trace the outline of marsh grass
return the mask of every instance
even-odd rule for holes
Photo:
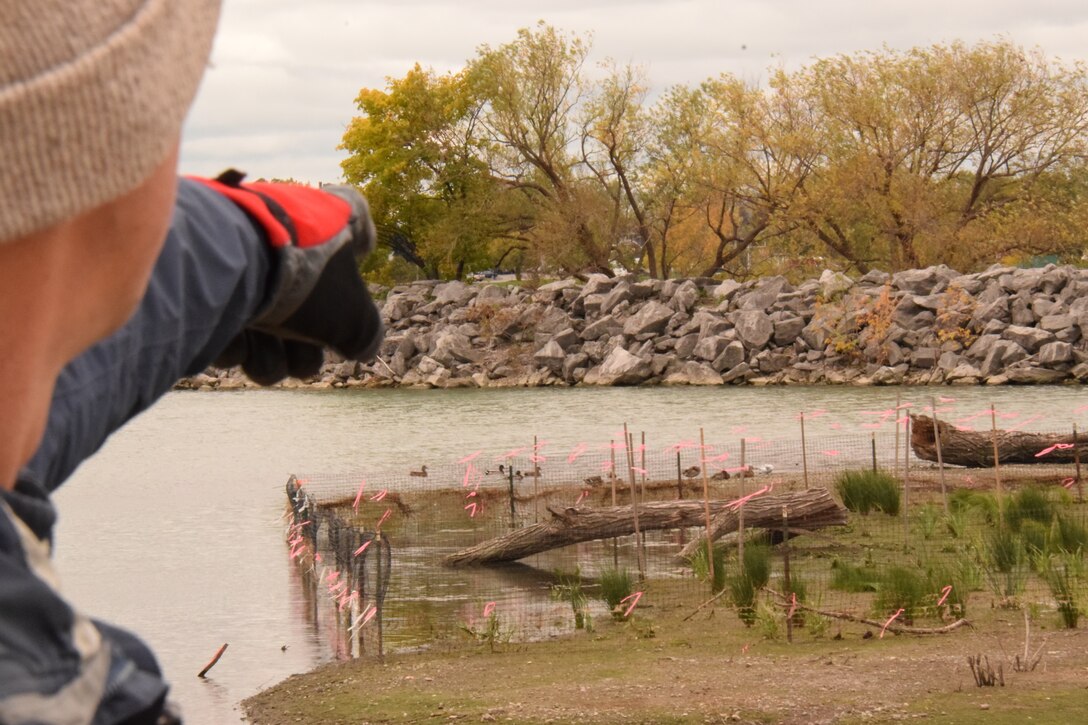
[[[899,482],[892,476],[886,472],[866,470],[845,471],[836,479],[835,486],[844,506],[849,510],[865,516],[875,510],[891,516],[898,515],[900,508],[900,497]]]
[[[623,620],[625,618],[621,603],[634,592],[634,581],[628,570],[624,568],[609,568],[603,570],[598,579],[600,590],[599,596],[606,604],[614,619]]]

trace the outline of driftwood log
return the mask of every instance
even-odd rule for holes
[[[1075,459],[1072,434],[1051,434],[996,430],[997,448],[1001,464],[1040,464],[1073,463]],[[943,421],[938,421],[942,459],[945,464],[969,467],[992,467],[994,463],[994,433],[990,431],[968,431],[960,430]],[[914,452],[920,459],[937,462],[937,457],[933,418],[920,414],[911,414],[911,445]],[[1078,437],[1079,457],[1088,462],[1088,438]]]
[[[830,495],[826,489],[816,488],[796,493],[775,495],[753,498],[744,504],[745,527],[780,530],[783,523],[782,513],[785,506],[791,537],[800,531],[847,524],[847,512]],[[710,538],[716,540],[729,533],[737,531],[739,527],[739,508],[728,507],[712,515]],[[705,544],[706,536],[691,541],[683,547],[677,556],[677,560],[687,560]]]
[[[534,524],[454,553],[443,559],[447,566],[462,566],[513,561],[548,550],[587,541],[634,534],[633,514],[631,505],[604,508],[575,507],[561,508],[547,507],[552,516],[550,520]],[[745,526],[772,528],[781,526],[783,506],[787,510],[791,531],[817,528],[846,523],[846,513],[823,488],[803,492],[771,495],[751,499],[745,505]],[[704,526],[705,522],[704,501],[658,501],[639,504],[639,523],[641,531]],[[735,502],[726,500],[709,501],[712,521],[723,515],[727,521]],[[732,518],[734,531],[737,525],[734,512]]]

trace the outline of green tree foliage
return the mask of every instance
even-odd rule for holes
[[[640,69],[607,62],[589,68],[590,40],[540,23],[498,47],[482,46],[460,72],[441,75],[417,66],[382,90],[364,89],[356,100],[360,111],[343,137],[345,177],[364,187],[373,205],[383,245],[427,274],[449,276],[500,264],[548,274],[613,273],[621,268],[654,276],[783,273],[799,278],[825,267],[892,270],[944,262],[965,272],[1000,260],[1015,263],[1045,254],[1076,261],[1085,250],[1083,231],[1088,220],[1088,76],[1081,65],[1066,65],[1003,40],[971,45],[956,43],[902,51],[884,50],[823,58],[798,71],[775,70],[762,88],[725,74],[694,86],[670,87],[654,101]]]

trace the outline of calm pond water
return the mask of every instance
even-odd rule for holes
[[[955,398],[940,403],[964,418],[977,416],[991,404],[1028,430],[1067,430],[1073,421],[1085,430],[1088,390],[1079,387],[910,389],[825,387],[756,388],[712,388],[321,391],[254,391],[223,393],[173,393],[112,438],[56,495],[60,514],[56,556],[69,596],[88,612],[136,630],[155,648],[189,723],[240,723],[240,700],[294,673],[306,671],[336,656],[336,646],[312,620],[305,593],[289,561],[284,538],[284,483],[291,473],[342,473],[361,476],[374,471],[414,468],[426,461],[451,463],[472,449],[498,450],[530,444],[535,434],[567,449],[582,441],[607,442],[625,422],[661,445],[698,437],[700,425],[710,435],[744,427],[745,435],[772,438],[796,434],[798,410],[822,411],[808,422],[810,436],[855,430],[873,421],[872,412],[895,406],[897,392],[920,407],[937,395]],[[455,591],[470,573],[439,572],[436,585]],[[224,641],[230,648],[205,680],[195,676]]]

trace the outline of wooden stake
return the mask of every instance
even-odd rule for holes
[[[792,593],[790,569],[789,521],[787,507],[783,506],[782,511],[783,556],[783,574],[784,588],[786,593]],[[787,642],[792,643],[793,625],[793,618],[792,613],[787,609],[786,624]]]
[[[872,468],[873,472],[876,473],[878,469],[877,456],[876,444],[875,437],[875,431],[871,433],[871,446]]]
[[[1083,481],[1082,483],[1080,462],[1078,432],[1075,422],[1073,425],[1073,435],[1074,457],[1076,477],[1076,482],[1078,490],[1078,503],[1084,503]]]
[[[534,434],[531,461],[533,467],[533,478],[534,482],[533,486],[534,498],[534,523],[539,521],[539,490],[538,486],[539,480],[539,466],[534,459],[538,457],[538,437]]]
[[[933,416],[934,433],[940,482],[944,512],[946,516],[949,514],[949,505],[943,460],[938,416],[935,398],[931,397],[931,405]]]
[[[645,580],[645,564],[642,545],[642,539],[639,527],[638,508],[638,498],[635,493],[636,487],[633,452],[633,435],[628,433],[627,425],[625,422],[624,427],[625,445],[626,443],[629,480],[631,494],[633,521],[635,538],[636,556],[639,569],[640,582]]]
[[[905,541],[909,541],[909,472],[910,436],[911,420],[909,414],[905,419],[905,435],[903,479],[903,516],[905,537]]]
[[[746,494],[746,466],[745,462],[746,450],[746,439],[742,437],[740,442],[741,472],[739,482],[739,498],[743,498]],[[738,510],[738,560],[743,564],[744,546],[744,513],[745,507],[742,505]]]
[[[804,419],[804,412],[801,410],[800,417],[802,453],[803,469],[803,478],[806,490],[809,490],[809,480],[807,462],[807,456],[805,430]]]
[[[677,484],[678,488],[678,500],[683,500],[684,497],[683,490],[681,455],[679,450],[676,450],[676,457]]]
[[[509,508],[510,506],[510,529],[516,528],[515,494],[514,479],[514,469],[511,464],[508,468]]]
[[[901,392],[897,392],[896,403],[895,443],[894,464],[893,476],[899,478],[899,459],[898,455],[900,444],[900,420]]]
[[[994,457],[994,469],[996,488],[996,493],[999,517],[999,521],[1004,520],[1002,519],[1003,497],[1003,488],[1000,473],[999,452],[998,447],[996,421],[996,409],[993,403],[991,403],[992,438]]]
[[[706,471],[705,438],[703,429],[700,427],[700,458],[703,477],[704,491],[705,527],[706,535],[706,550],[709,579],[712,587],[715,580],[714,565],[713,543],[710,508],[709,505],[709,478]]]
[[[647,477],[646,470],[646,436],[644,430],[641,434],[641,444],[640,467],[643,471],[640,475],[640,504],[645,505],[645,497]],[[642,550],[643,559],[645,560],[645,539],[644,537],[639,541],[639,545]]]
[[[385,592],[382,587],[383,578],[382,569],[383,550],[385,546],[384,539],[380,531],[375,533],[374,541],[377,546],[376,557],[376,577],[374,591],[376,602],[376,615],[375,613],[378,644],[378,657],[381,661],[384,657],[383,640],[383,604]]]
[[[213,657],[198,674],[198,678],[205,678],[206,673],[217,663],[227,648],[229,643],[224,643],[218,650]]]
[[[647,477],[646,470],[646,435],[644,431],[641,434],[640,468],[642,469],[640,491],[640,502],[645,504],[645,494]]]
[[[610,441],[611,471],[610,470],[611,497],[612,507],[617,507],[616,464],[616,459],[614,439]],[[614,536],[612,540],[613,546],[613,567],[618,569],[618,538]]]

